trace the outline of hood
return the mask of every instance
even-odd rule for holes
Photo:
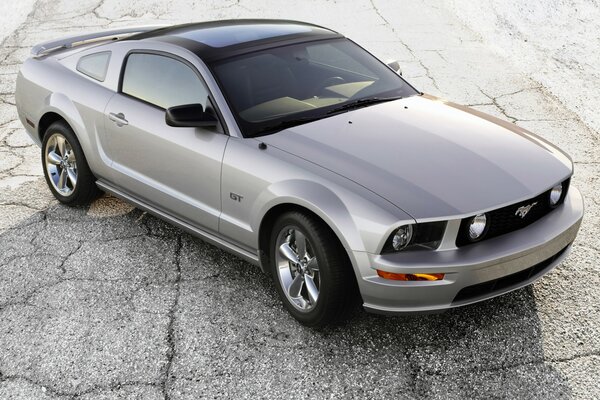
[[[536,196],[569,176],[572,171],[572,163],[565,154],[542,139],[514,125],[468,108],[444,102],[428,96],[415,96],[363,108],[295,127],[261,138],[264,142],[339,174],[372,191],[403,210],[417,220],[445,217],[460,217],[497,208]]]

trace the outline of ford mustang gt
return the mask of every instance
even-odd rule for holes
[[[366,310],[381,313],[424,312],[461,306],[496,296],[532,283],[559,264],[571,249],[583,216],[582,196],[570,182],[574,167],[569,156],[540,137],[517,126],[472,109],[423,94],[402,78],[397,62],[386,64],[338,32],[311,24],[278,20],[233,20],[160,27],[120,28],[37,44],[18,74],[16,100],[19,117],[32,139],[41,147],[41,159],[48,187],[59,201],[68,205],[86,205],[102,191],[110,193],[256,265],[271,275],[285,308],[302,324],[319,327],[341,319],[358,298]]]

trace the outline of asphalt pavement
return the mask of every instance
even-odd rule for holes
[[[0,399],[61,399],[334,398],[455,399],[473,398],[600,399],[600,273],[599,209],[600,137],[593,125],[599,104],[591,97],[588,109],[568,107],[585,103],[586,98],[566,99],[489,42],[491,35],[478,32],[458,14],[455,2],[421,1],[242,1],[37,0],[27,15],[20,6],[14,8],[13,30],[1,31],[0,68]],[[71,33],[155,22],[170,23],[241,17],[286,18],[305,20],[331,27],[351,37],[383,59],[399,59],[405,77],[419,89],[482,110],[536,132],[571,153],[576,167],[572,183],[582,190],[586,204],[586,216],[572,254],[561,266],[533,285],[492,300],[435,315],[383,317],[356,310],[347,324],[319,332],[300,326],[284,310],[269,278],[254,267],[112,197],[102,197],[89,207],[71,208],[59,205],[52,197],[41,175],[40,153],[19,124],[14,105],[14,87],[17,70],[35,43]],[[577,68],[593,68],[584,62]]]

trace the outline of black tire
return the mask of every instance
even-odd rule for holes
[[[356,304],[357,297],[356,281],[353,269],[345,252],[334,233],[327,225],[316,217],[299,212],[293,211],[281,215],[275,222],[271,233],[269,258],[271,271],[278,293],[285,307],[295,319],[304,325],[312,327],[323,327],[341,322],[348,316],[349,312]],[[298,228],[308,241],[307,245],[318,261],[319,294],[315,305],[309,310],[300,310],[287,296],[280,275],[280,266],[286,261],[277,257],[281,235],[286,235],[289,227]],[[289,263],[290,270],[294,269],[293,263]],[[285,266],[281,266],[282,270],[285,271]],[[289,272],[292,277],[294,272]]]
[[[42,145],[41,157],[44,174],[48,186],[56,199],[62,203],[71,206],[87,205],[99,196],[101,192],[96,185],[96,179],[90,169],[80,144],[75,134],[68,124],[64,121],[56,121],[50,125],[44,134]],[[76,184],[72,185],[71,179],[69,179],[66,188],[67,192],[63,193],[57,190],[57,184],[52,181],[59,175],[63,168],[57,168],[57,171],[49,172],[47,157],[47,151],[50,146],[48,142],[61,136],[63,137],[74,154],[75,158]],[[73,187],[71,188],[67,187],[70,183]],[[53,169],[52,164],[49,169]]]

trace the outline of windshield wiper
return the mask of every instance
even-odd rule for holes
[[[306,123],[321,119],[324,117],[322,116],[310,116],[308,117],[304,117],[281,121],[281,122],[262,128],[256,136],[267,134],[275,133],[288,128],[300,125]]]
[[[374,97],[359,99],[342,105],[329,111],[323,115],[302,117],[283,121],[263,128],[258,132],[251,136],[255,137],[278,132],[285,129],[321,119],[340,112],[363,107],[374,104],[395,100],[402,98],[400,95],[395,97]]]
[[[346,103],[342,105],[327,112],[327,114],[333,114],[344,111],[360,108],[379,103],[395,100],[402,98],[400,95],[395,97],[373,97],[360,99]]]

